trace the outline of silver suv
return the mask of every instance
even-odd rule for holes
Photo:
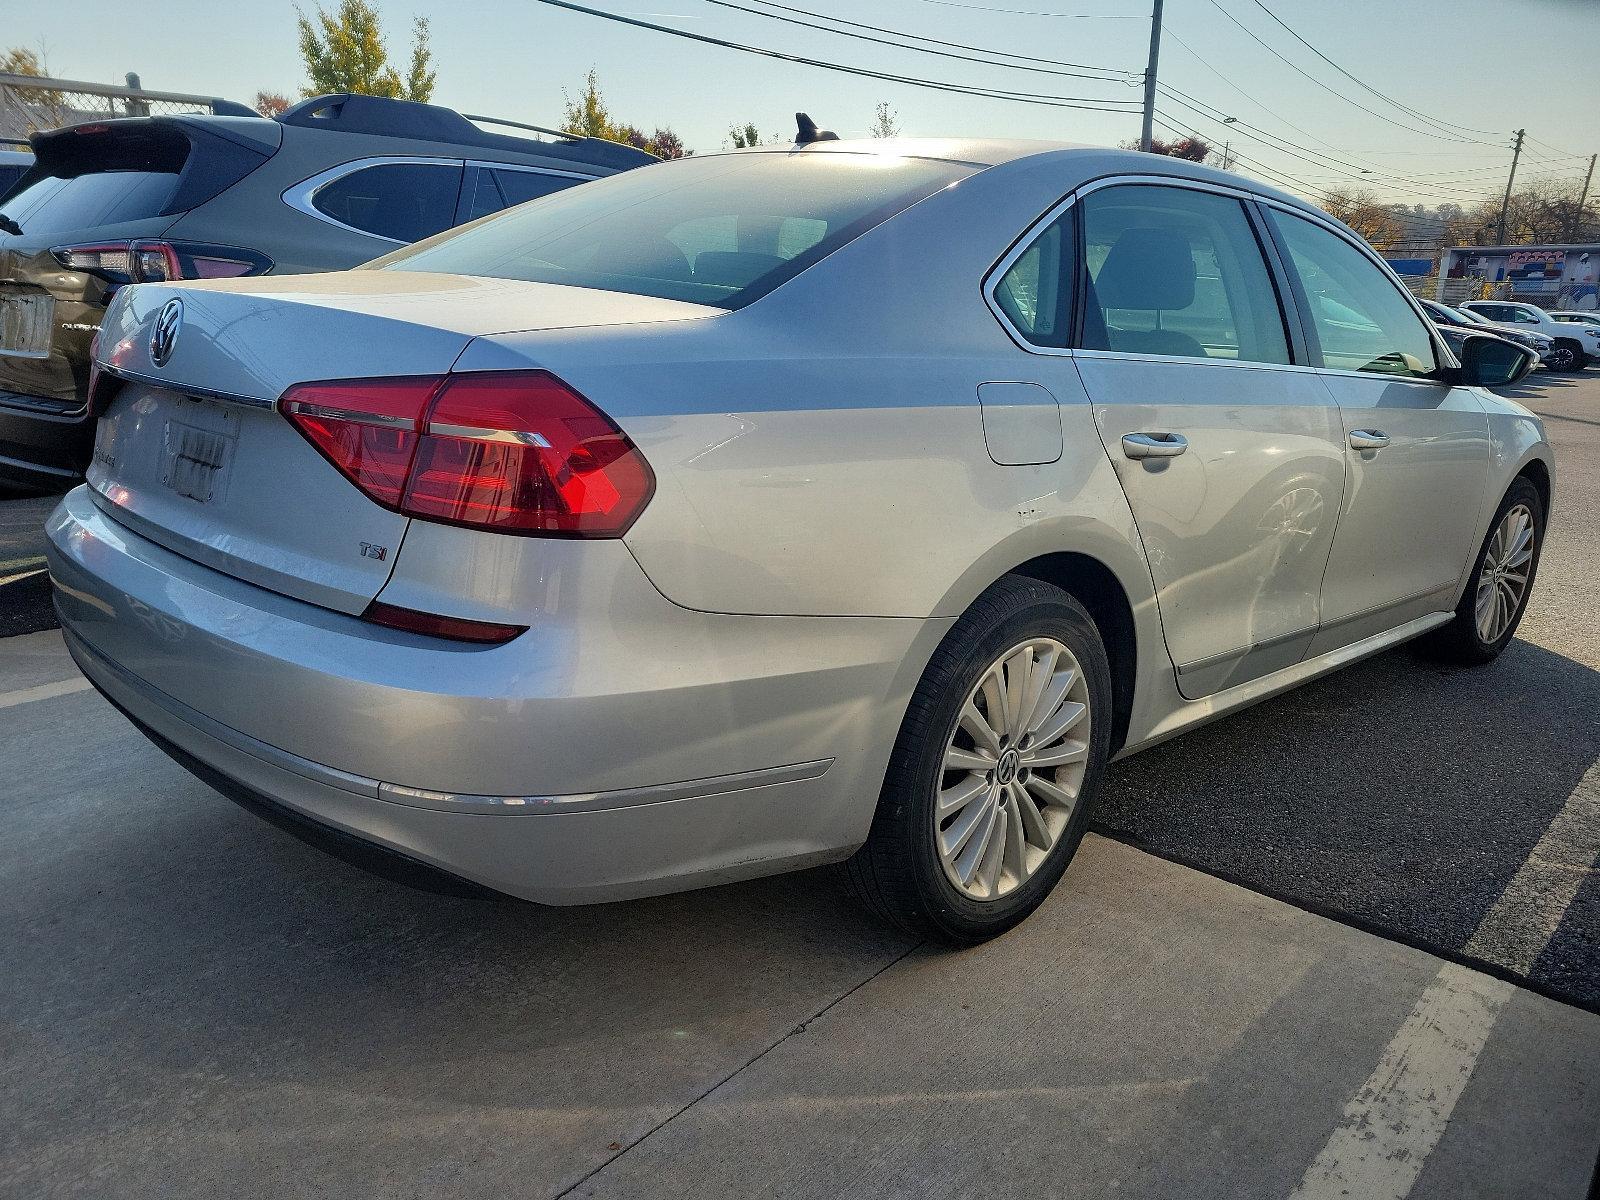
[[[1457,356],[1362,239],[1305,203],[1230,174],[1150,155],[1009,141],[813,142],[670,162],[556,195],[338,275],[129,288],[108,314],[95,406],[105,412],[89,478],[51,517],[49,557],[66,641],[88,678],[174,755],[231,795],[295,825],[533,900],[565,904],[645,895],[845,859],[868,902],[908,928],[961,942],[997,933],[1036,907],[1068,867],[1109,761],[1420,634],[1457,662],[1488,663],[1509,643],[1530,593],[1550,502],[1552,454],[1536,417],[1478,385],[1515,383],[1533,355],[1502,338],[1466,335]]]
[[[479,216],[657,159],[628,145],[546,131],[549,141],[486,131],[472,118],[434,106],[363,96],[333,95],[307,100],[277,117],[199,115],[121,119],[72,126],[33,137],[36,159],[0,201],[0,485],[65,488],[87,467],[94,424],[86,405],[91,341],[112,295],[129,283],[288,274],[350,267]]]

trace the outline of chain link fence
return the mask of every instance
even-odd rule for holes
[[[0,143],[25,144],[32,134],[97,119],[204,113],[251,115],[251,109],[219,98],[142,89],[137,76],[129,74],[127,87],[36,76],[0,73]]]

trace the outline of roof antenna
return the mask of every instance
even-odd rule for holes
[[[796,116],[797,128],[796,145],[802,145],[820,141],[833,141],[840,140],[836,133],[828,130],[820,130],[812,119],[805,112],[797,112]]]

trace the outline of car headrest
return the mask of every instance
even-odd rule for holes
[[[1112,247],[1094,281],[1095,290],[1101,304],[1107,308],[1142,310],[1175,310],[1190,307],[1195,297],[1196,268],[1189,239],[1179,231],[1157,228],[1130,228],[1122,233]]]
[[[783,264],[785,260],[781,255],[752,252],[726,251],[702,251],[694,259],[694,281],[737,289],[746,287],[763,274]]]

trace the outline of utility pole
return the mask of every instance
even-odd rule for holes
[[[1497,225],[1496,238],[1496,245],[1505,245],[1507,216],[1507,210],[1525,134],[1525,129],[1517,129],[1515,133],[1512,161]]]
[[[1581,193],[1574,213],[1568,235],[1568,241],[1576,241],[1580,232],[1583,219],[1584,208],[1595,168],[1597,155],[1592,154]]]
[[[1232,170],[1231,139],[1225,143],[1222,153],[1220,168],[1223,170]]]
[[[1162,25],[1163,0],[1153,0],[1152,20],[1147,68],[1144,79],[1144,102],[1140,149],[1148,153],[1152,146],[1153,127],[1158,63]]]

